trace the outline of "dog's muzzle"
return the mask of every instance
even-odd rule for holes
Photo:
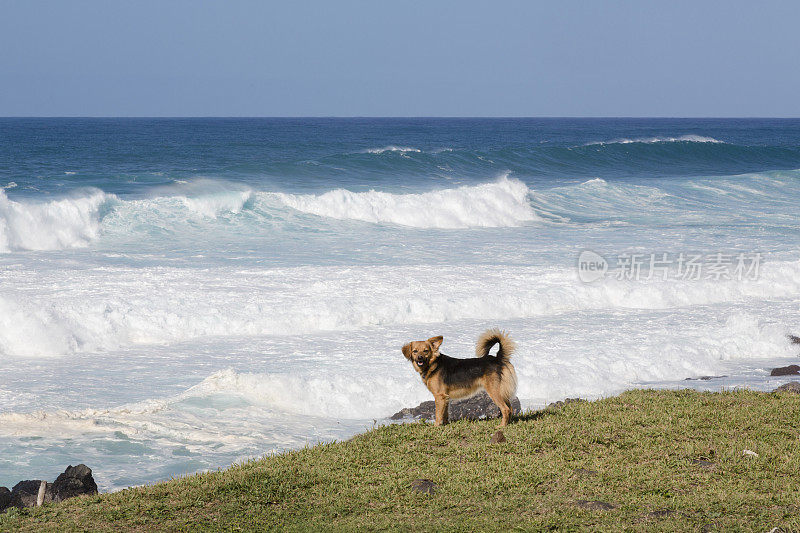
[[[426,361],[425,359],[420,358],[415,360],[415,364],[419,367],[423,367],[425,365]]]

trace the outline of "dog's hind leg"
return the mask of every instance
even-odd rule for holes
[[[513,412],[510,401],[502,395],[498,389],[494,387],[487,387],[486,392],[501,411],[501,427],[508,425],[512,412]]]
[[[439,426],[446,425],[449,420],[448,405],[449,407],[449,397],[445,395],[436,395],[435,398],[435,426]]]

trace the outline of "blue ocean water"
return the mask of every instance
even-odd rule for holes
[[[479,332],[492,325],[509,329],[521,345],[515,360],[522,404],[530,408],[567,396],[598,397],[638,385],[674,386],[689,376],[727,375],[702,386],[772,387],[766,367],[798,356],[787,339],[800,319],[800,120],[630,119],[0,119],[0,402],[0,486],[27,477],[53,477],[71,462],[91,464],[103,490],[158,480],[320,440],[344,438],[429,395],[398,351],[404,341],[443,334],[445,354],[468,357]],[[587,250],[608,262],[608,273],[590,282],[580,276],[578,257]],[[682,258],[692,258],[703,271],[688,272]],[[653,274],[655,256],[667,266]]]

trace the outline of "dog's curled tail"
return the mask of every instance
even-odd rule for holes
[[[484,332],[478,339],[475,352],[477,357],[484,357],[488,355],[490,350],[494,345],[499,343],[499,348],[496,357],[500,363],[508,361],[515,350],[516,344],[508,333],[497,328],[493,328]]]

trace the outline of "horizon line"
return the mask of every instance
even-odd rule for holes
[[[501,119],[505,120],[512,119],[664,119],[681,120],[685,119],[706,120],[729,120],[772,119],[785,120],[800,119],[800,116],[659,116],[631,115],[627,116],[597,115],[566,115],[510,116],[477,115],[473,116],[401,115],[63,115],[2,115],[0,119]]]

